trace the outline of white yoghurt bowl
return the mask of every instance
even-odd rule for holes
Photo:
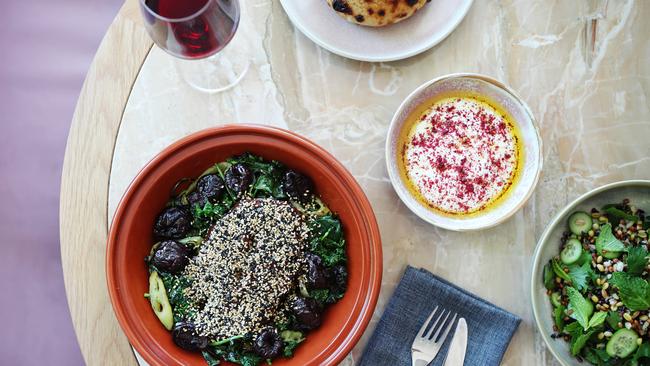
[[[469,231],[492,227],[504,221],[522,207],[533,192],[539,178],[543,163],[542,152],[542,142],[537,124],[528,106],[509,88],[499,81],[483,75],[463,73],[443,76],[430,81],[420,86],[407,97],[396,111],[389,127],[386,145],[386,163],[391,182],[397,194],[407,207],[422,219],[436,226],[455,231]],[[447,94],[455,91],[476,93],[496,102],[512,116],[520,134],[522,150],[520,176],[508,189],[508,193],[494,205],[482,211],[465,216],[461,215],[453,216],[434,211],[421,202],[410,191],[400,175],[398,162],[399,136],[409,116],[417,107],[440,94]]]

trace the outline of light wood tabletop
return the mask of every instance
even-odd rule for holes
[[[153,43],[141,23],[137,0],[129,0],[123,6],[111,26],[101,44],[84,83],[73,119],[67,144],[62,176],[60,215],[61,252],[65,283],[69,306],[79,343],[86,363],[90,365],[110,364],[117,365],[137,364],[126,337],[119,327],[108,296],[105,271],[105,251],[108,232],[108,187],[114,148],[123,113],[133,84]]]
[[[103,40],[83,87],[71,127],[63,169],[60,214],[62,263],[71,315],[84,358],[89,365],[135,365],[135,358],[113,312],[106,285],[105,252],[110,219],[123,193],[138,171],[156,154],[177,139],[204,128],[237,122],[273,124],[300,133],[329,150],[354,174],[371,201],[381,229],[384,257],[382,292],[369,329],[344,364],[355,365],[407,264],[427,269],[523,318],[503,360],[503,365],[555,365],[535,327],[530,301],[529,274],[535,244],[548,222],[564,205],[588,190],[617,180],[650,178],[650,105],[646,97],[650,92],[650,34],[650,1],[475,1],[463,22],[448,38],[431,50],[407,60],[388,63],[368,63],[348,60],[323,50],[294,28],[277,0],[245,0],[240,31],[250,50],[251,68],[240,84],[224,93],[208,94],[193,90],[177,75],[172,57],[154,46],[141,23],[137,0],[127,0]],[[436,228],[420,220],[403,205],[391,187],[385,167],[384,142],[392,114],[411,91],[428,80],[452,72],[475,72],[489,75],[509,85],[527,102],[540,126],[544,147],[544,171],[535,192],[524,208],[500,226],[479,232],[458,233]]]

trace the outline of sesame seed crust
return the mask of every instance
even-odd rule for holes
[[[308,248],[309,229],[304,216],[288,202],[267,198],[241,199],[211,230],[207,240],[182,273],[193,283],[185,292],[194,305],[190,320],[194,323],[199,334],[214,339],[223,339],[245,334],[258,334],[267,326],[283,320],[287,307],[287,302],[295,291],[298,276],[304,272],[305,263],[305,253]]]

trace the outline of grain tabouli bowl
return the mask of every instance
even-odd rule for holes
[[[155,158],[135,179],[118,208],[110,235],[107,256],[107,270],[110,295],[119,320],[133,346],[152,364],[228,364],[255,365],[269,363],[282,365],[334,364],[342,359],[358,339],[370,318],[378,295],[381,272],[381,251],[377,226],[366,198],[349,173],[326,152],[309,142],[287,131],[255,126],[231,126],[198,133],[176,143]]]
[[[541,143],[535,122],[525,104],[503,85],[492,79],[479,75],[450,75],[427,83],[411,94],[395,114],[387,142],[387,163],[392,183],[401,199],[417,214],[433,224],[450,229],[465,230],[484,228],[497,224],[516,211],[531,193],[537,181],[541,167]]]

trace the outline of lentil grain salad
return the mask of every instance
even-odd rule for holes
[[[560,252],[544,267],[543,280],[553,308],[554,328],[553,338],[568,341],[571,354],[579,361],[601,366],[623,366],[650,365],[650,257],[648,245],[648,231],[650,227],[650,217],[626,199],[618,204],[608,204],[600,209],[594,208],[589,213],[580,211],[573,213],[568,220],[568,231],[564,232],[560,244]]]
[[[163,326],[169,330],[175,344],[185,350],[200,352],[210,366],[217,365],[223,360],[247,366],[254,366],[281,357],[291,357],[296,347],[305,340],[309,331],[320,326],[324,309],[344,297],[347,286],[347,261],[343,228],[340,221],[319,198],[310,178],[275,161],[267,161],[248,152],[214,165],[195,180],[183,180],[177,184],[167,205],[156,219],[153,229],[155,243],[145,261],[149,269],[149,292],[145,295]]]

